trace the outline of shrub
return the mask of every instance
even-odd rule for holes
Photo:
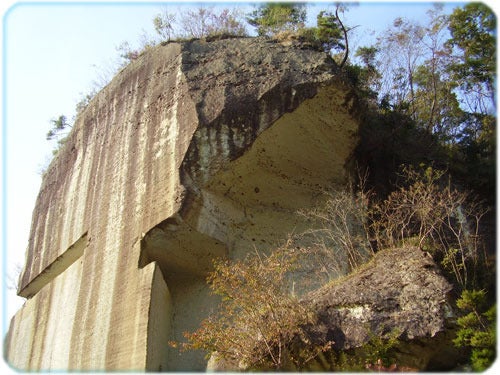
[[[444,171],[436,170],[430,167],[419,171],[411,167],[404,167],[402,175],[405,184],[390,194],[386,200],[376,205],[371,211],[372,222],[371,227],[380,247],[393,247],[413,242],[423,249],[432,252],[436,258],[441,260],[443,267],[453,275],[455,283],[463,290],[475,285],[480,262],[484,262],[486,255],[480,252],[483,248],[482,239],[479,232],[480,220],[487,211],[482,205],[472,200],[466,192],[462,192],[452,186],[450,180],[446,181]]]
[[[243,18],[242,13],[237,9],[223,9],[218,13],[212,8],[200,7],[194,10],[189,10],[181,15],[180,23],[181,33],[184,37],[191,38],[204,38],[216,35],[221,35],[244,36],[247,34],[245,26],[242,20]]]
[[[290,273],[294,271],[298,263],[299,256],[290,239],[267,257],[256,253],[249,255],[245,260],[232,262],[225,260],[215,261],[215,269],[208,278],[211,289],[223,298],[219,312],[204,320],[196,332],[184,334],[189,342],[182,345],[184,349],[202,349],[210,354],[215,352],[218,358],[223,359],[245,370],[260,369],[301,369],[320,352],[331,347],[329,342],[314,343],[303,328],[308,324],[313,324],[317,318],[310,307],[301,303],[293,291],[293,283],[290,278]]]
[[[370,246],[372,236],[381,248],[414,243],[438,257],[463,292],[457,306],[464,311],[464,316],[458,319],[459,332],[454,344],[471,347],[471,363],[475,369],[486,368],[494,357],[495,334],[494,329],[495,309],[483,309],[484,292],[470,292],[466,289],[477,284],[476,273],[482,269],[480,249],[479,222],[485,211],[480,205],[472,203],[467,195],[453,188],[443,172],[429,167],[419,171],[408,167],[403,169],[404,183],[383,202],[369,206],[371,196],[363,188],[365,178],[360,178],[361,186],[356,194],[348,190],[330,193],[323,208],[300,213],[313,222],[309,231],[292,238],[266,256],[256,252],[239,261],[219,260],[215,262],[215,269],[208,278],[211,289],[222,298],[218,312],[204,320],[197,331],[185,334],[188,342],[181,344],[184,350],[201,349],[242,370],[305,370],[309,362],[325,351],[331,351],[333,343],[323,341],[311,336],[306,327],[316,324],[317,318],[311,306],[301,303],[299,295],[312,289],[307,280],[323,277],[317,287],[336,277],[351,272],[366,263],[375,252]],[[373,337],[369,344],[352,354],[345,352],[334,353],[332,366],[339,370],[358,367],[362,364],[356,359],[362,359],[367,369],[384,371],[398,368],[391,358],[392,349],[398,345],[396,331],[385,337]]]
[[[314,266],[325,272],[330,280],[339,276],[347,274],[355,270],[368,261],[373,255],[368,236],[368,194],[361,189],[357,194],[347,190],[336,191],[328,193],[328,197],[324,205],[320,208],[307,211],[301,211],[300,213],[315,223],[302,236],[311,236],[313,245],[308,251],[313,258]]]

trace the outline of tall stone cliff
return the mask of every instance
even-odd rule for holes
[[[337,184],[345,184],[347,176],[346,166],[356,144],[358,123],[353,113],[353,93],[336,75],[336,66],[326,54],[303,48],[300,44],[289,46],[259,38],[244,38],[209,42],[199,41],[161,45],[143,54],[123,70],[98,94],[78,117],[69,138],[48,169],[34,209],[25,267],[20,277],[19,294],[28,299],[12,320],[6,340],[6,359],[15,368],[27,370],[203,370],[206,366],[205,353],[181,352],[167,346],[168,341],[182,339],[182,332],[195,329],[201,320],[213,310],[216,302],[206,286],[205,278],[215,257],[239,258],[256,248],[264,251],[289,233],[303,229],[306,224],[296,210],[320,206],[324,198],[320,192]]]

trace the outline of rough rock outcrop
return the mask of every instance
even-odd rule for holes
[[[239,257],[256,247],[264,251],[289,233],[306,225],[296,211],[321,205],[323,189],[346,182],[346,165],[356,144],[358,124],[353,113],[353,99],[350,89],[336,78],[336,65],[327,55],[295,45],[288,47],[258,37],[207,42],[168,43],[146,52],[124,69],[98,94],[78,117],[65,145],[47,170],[34,211],[25,267],[20,277],[19,294],[28,300],[12,320],[5,344],[7,362],[16,368],[28,370],[203,370],[206,365],[203,353],[181,353],[167,345],[168,340],[182,340],[182,332],[195,329],[201,319],[209,314],[215,303],[206,286],[205,277],[215,256]]]
[[[380,251],[372,260],[350,275],[338,279],[305,296],[301,302],[310,305],[317,315],[318,321],[313,325],[304,327],[312,343],[321,346],[327,343],[332,343],[331,349],[322,353],[306,364],[305,370],[314,371],[327,371],[350,370],[339,366],[345,365],[364,366],[360,361],[374,337],[386,339],[397,337],[398,341],[391,354],[399,371],[434,370],[452,370],[456,365],[459,354],[452,342],[454,335],[451,328],[454,318],[450,301],[451,284],[446,280],[430,255],[415,247],[407,247]],[[210,371],[242,371],[240,364],[225,360],[214,354],[208,364]],[[353,359],[339,365],[338,351],[342,351]],[[286,370],[296,371],[291,362],[284,360],[290,367]]]
[[[346,350],[362,347],[374,336],[383,337],[389,335],[397,335],[401,343],[397,346],[397,356],[399,364],[422,370],[430,369],[436,370],[451,369],[457,354],[451,342],[449,327],[453,317],[450,301],[451,286],[441,273],[430,255],[415,247],[408,247],[382,251],[359,271],[313,293],[304,302],[313,304],[319,315],[319,324],[312,328],[313,332],[324,341],[334,341],[333,349]]]

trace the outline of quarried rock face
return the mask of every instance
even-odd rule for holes
[[[205,278],[215,257],[241,257],[255,248],[264,251],[291,232],[306,225],[295,211],[320,205],[324,198],[321,192],[336,184],[345,184],[347,176],[346,165],[356,144],[358,124],[352,112],[354,104],[351,91],[335,77],[336,66],[327,55],[297,46],[286,47],[258,37],[207,42],[172,43],[157,47],[141,56],[118,74],[91,102],[79,116],[65,146],[51,164],[43,181],[34,211],[25,267],[20,279],[19,294],[28,300],[12,320],[6,340],[6,359],[15,368],[26,370],[204,370],[206,365],[203,353],[182,353],[168,346],[168,340],[182,340],[182,332],[195,329],[201,320],[213,310],[216,301],[207,288]]]

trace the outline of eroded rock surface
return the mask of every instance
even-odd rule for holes
[[[441,274],[431,256],[415,247],[408,247],[383,251],[377,254],[373,260],[359,271],[330,285],[327,285],[309,296],[305,303],[312,303],[318,312],[320,323],[312,329],[323,340],[334,341],[333,347],[338,350],[347,350],[362,347],[374,336],[382,337],[395,334],[401,341],[398,350],[399,364],[422,370],[431,369],[438,370],[451,369],[455,362],[456,351],[453,347],[449,327],[453,317],[449,297],[452,287]]]
[[[332,344],[332,349],[321,353],[307,364],[303,370],[314,371],[349,371],[349,368],[339,368],[339,350],[352,357],[343,365],[365,366],[360,360],[369,348],[374,338],[398,338],[397,344],[392,348],[391,355],[395,360],[391,371],[413,372],[420,370],[441,371],[454,369],[459,353],[451,341],[455,336],[452,329],[454,317],[450,301],[451,284],[446,280],[430,255],[415,247],[407,247],[380,251],[372,260],[350,275],[337,279],[305,296],[300,302],[310,305],[317,315],[318,321],[313,325],[305,327],[311,343],[321,346],[328,342]],[[214,353],[208,364],[209,371],[240,371],[245,369],[241,364],[226,360]],[[291,362],[285,359],[285,370],[296,371]],[[372,368],[376,368],[376,363],[372,363]],[[354,371],[360,371],[357,366]]]
[[[123,70],[91,102],[79,116],[65,145],[50,166],[43,181],[34,211],[25,267],[20,278],[19,294],[29,299],[12,320],[6,340],[6,358],[12,366],[25,370],[204,370],[206,365],[203,353],[182,353],[166,344],[171,340],[180,340],[184,331],[194,330],[202,319],[212,311],[216,302],[206,286],[205,278],[215,256],[240,257],[257,248],[264,251],[293,230],[300,230],[305,224],[295,211],[319,206],[324,198],[321,191],[346,182],[348,172],[346,167],[357,140],[357,123],[351,90],[336,77],[336,64],[325,54],[302,48],[299,43],[288,48],[260,37],[207,42],[199,41],[161,45],[145,53]]]

